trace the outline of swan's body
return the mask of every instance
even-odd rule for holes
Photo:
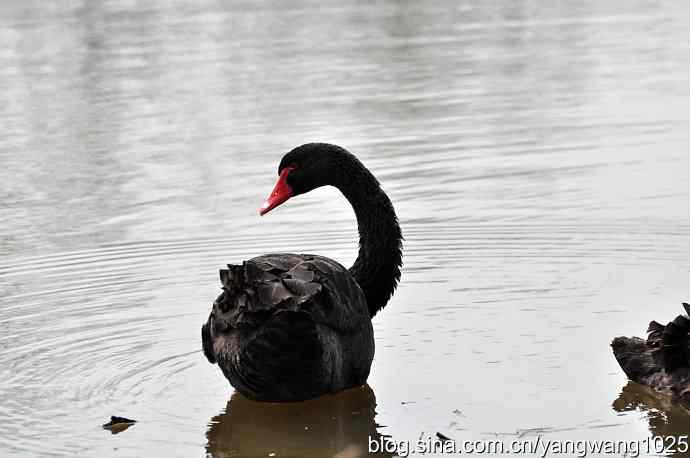
[[[674,400],[690,408],[690,329],[690,318],[680,315],[665,326],[655,321],[651,322],[647,330],[649,334],[647,340],[634,337],[616,337],[611,344],[615,356],[622,369],[631,380],[668,395]],[[684,304],[686,312],[690,314],[690,305]]]
[[[225,376],[238,391],[253,399],[273,401],[302,400],[364,384],[368,376],[374,353],[374,341],[371,317],[384,306],[394,291],[400,275],[401,255],[401,234],[392,205],[371,173],[351,154],[339,147],[325,144],[307,144],[295,149],[284,157],[279,168],[279,182],[261,211],[262,215],[294,196],[324,185],[335,185],[352,204],[357,217],[360,235],[359,257],[350,269],[322,256],[301,254],[270,254],[257,257],[238,265],[231,265],[220,273],[223,292],[216,300],[208,320],[201,330],[204,352],[210,362],[219,364]]]
[[[204,347],[210,361],[217,362],[232,385],[245,395],[253,399],[294,400],[310,398],[326,392],[334,392],[366,383],[374,351],[373,330],[364,295],[352,276],[344,267],[330,259],[314,255],[271,254],[257,257],[221,272],[224,291],[215,302],[208,326],[216,330],[212,347]]]

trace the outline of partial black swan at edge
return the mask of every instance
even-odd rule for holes
[[[690,320],[687,316],[679,315],[665,326],[655,321],[650,323],[647,331],[649,335],[646,340],[636,337],[616,337],[611,344],[615,356],[622,369],[632,381],[651,387],[655,390],[671,396],[672,400],[678,402],[686,407],[690,407]],[[690,314],[690,304],[683,303],[686,313]]]
[[[303,400],[364,384],[368,377],[374,354],[374,342],[371,318],[387,304],[399,281],[402,262],[402,235],[393,206],[376,179],[355,156],[339,146],[321,143],[310,143],[295,148],[283,157],[278,168],[279,178],[272,193],[259,211],[262,215],[291,198],[322,186],[331,185],[339,189],[354,208],[359,230],[359,254],[352,267],[348,270],[335,261],[318,255],[300,254],[266,254],[220,271],[223,292],[216,300],[206,324],[202,328],[203,351],[211,363],[218,363],[225,376],[238,391],[251,399],[269,401],[290,401]]]

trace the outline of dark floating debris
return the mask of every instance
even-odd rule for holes
[[[136,420],[129,419],[124,417],[111,416],[110,422],[102,425],[103,429],[110,430],[112,434],[116,434],[121,432],[125,430],[131,426],[136,423]]]
[[[436,434],[437,438],[444,442],[451,442],[454,440],[439,432],[436,432]]]

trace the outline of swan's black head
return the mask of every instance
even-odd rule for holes
[[[343,169],[355,163],[363,168],[356,157],[343,148],[336,145],[324,143],[309,143],[300,146],[290,151],[282,158],[278,170],[279,179],[270,195],[259,211],[263,215],[292,197],[306,193],[316,188],[327,185],[338,185]]]

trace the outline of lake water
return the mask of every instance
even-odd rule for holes
[[[410,442],[440,433],[456,440],[526,439],[643,441],[653,434],[690,434],[690,415],[626,381],[608,346],[617,335],[643,335],[649,320],[670,321],[690,297],[690,3],[683,1],[462,1],[156,2],[117,1],[49,2],[30,0],[0,5],[0,419],[0,456],[261,456],[356,457],[372,440]],[[328,141],[350,148],[377,176],[396,207],[405,235],[403,280],[392,301],[374,320],[377,350],[368,387],[300,405],[257,404],[235,394],[222,375],[201,353],[200,328],[219,289],[218,268],[267,252],[284,251],[322,253],[349,266],[356,254],[356,225],[349,204],[331,187],[300,197],[260,219],[256,211],[275,183],[278,161],[290,148],[308,141]],[[100,427],[112,414],[134,418],[139,423],[114,436]]]

